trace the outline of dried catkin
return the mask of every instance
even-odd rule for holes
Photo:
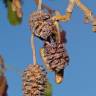
[[[48,67],[46,68],[52,71],[58,72],[63,69],[65,69],[63,68],[67,65],[65,64],[68,64],[69,60],[69,57],[67,53],[63,43],[53,43],[55,44],[46,43],[43,48],[41,48],[40,52],[41,54],[42,60],[43,58],[45,65]]]
[[[36,64],[37,65],[32,64],[31,63],[25,71],[24,70],[23,79],[23,91],[24,95],[22,96],[45,96],[45,91],[47,79],[46,72],[41,66]]]
[[[52,35],[52,32],[53,34],[56,30],[56,25],[55,27],[54,22],[55,21],[51,20],[51,18],[50,14],[47,13],[42,11],[35,11],[37,12],[33,12],[30,17],[29,22],[30,28],[31,30],[35,35],[36,36],[44,40],[47,40],[48,37]]]

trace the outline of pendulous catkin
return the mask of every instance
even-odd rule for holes
[[[52,44],[48,43],[45,43],[43,48],[41,48],[40,52],[41,54],[42,60],[43,58],[45,65],[48,67],[46,68],[52,71],[58,72],[63,69],[65,69],[63,68],[67,65],[65,64],[68,64],[69,60],[69,57],[67,53],[65,47],[64,49],[64,44],[62,43],[56,43]]]
[[[26,70],[24,71],[23,78],[23,93],[24,95],[22,96],[45,96],[45,89],[47,86],[46,85],[47,81],[47,77],[46,74],[47,74],[45,70],[39,65],[35,64],[34,66],[34,64],[30,64]]]
[[[40,39],[47,40],[50,35],[51,37],[52,33],[55,33],[53,32],[57,31],[55,24],[54,26],[54,22],[51,18],[51,15],[45,12],[40,10],[40,11],[33,12],[30,17],[29,22],[30,28],[32,32],[33,30],[34,35],[40,38]]]

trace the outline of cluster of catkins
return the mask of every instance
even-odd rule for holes
[[[62,82],[63,80],[64,69],[66,65],[67,65],[69,61],[69,57],[65,48],[65,40],[66,42],[65,36],[65,32],[59,32],[59,36],[58,33],[58,29],[56,25],[57,21],[53,20],[52,19],[52,15],[51,15],[47,12],[41,11],[43,10],[40,10],[33,12],[30,17],[29,24],[33,35],[41,39],[44,43],[43,47],[41,48],[40,49],[40,54],[43,60],[46,67],[49,71],[53,71],[55,74],[55,79],[58,84]],[[24,96],[46,96],[44,95],[45,93],[46,83],[48,79],[47,78],[45,70],[40,67],[40,65],[34,64],[32,66],[32,64],[28,66],[28,68],[24,71],[23,78],[23,90]],[[60,39],[58,39],[59,37],[60,35]]]
[[[63,71],[65,67],[68,63],[69,61],[69,57],[66,51],[65,46],[65,41],[63,41],[64,39],[63,40],[61,36],[66,33],[64,32],[59,32],[60,37],[60,41],[58,38],[59,38],[58,33],[58,29],[55,23],[58,21],[52,20],[52,15],[48,14],[48,13],[41,10],[38,11],[36,11],[31,14],[30,18],[29,23],[31,30],[36,37],[38,37],[44,41],[44,45],[43,48],[40,49],[40,53],[45,65],[46,65],[47,69],[55,72],[55,73],[58,78],[57,79],[56,77],[56,82],[58,83],[62,82],[62,76],[61,79],[58,81],[59,78],[61,76],[63,75]],[[60,75],[59,77],[58,77],[58,75]],[[65,38],[64,36],[63,38]]]

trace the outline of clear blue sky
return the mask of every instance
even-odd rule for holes
[[[63,28],[64,28],[67,33],[67,38],[68,42],[66,45],[70,58],[70,65],[66,68],[65,73],[65,78],[63,83],[59,85],[56,84],[54,80],[54,75],[53,73],[49,73],[48,77],[53,86],[53,95],[51,96],[96,96],[96,33],[93,33],[91,29],[92,29],[92,26],[89,24],[84,24],[83,21],[83,15],[80,9],[76,7],[72,15],[72,16],[71,20],[67,23],[62,23]],[[23,71],[28,64],[33,63],[32,59],[32,55],[30,43],[30,35],[31,35],[28,24],[28,19],[30,14],[35,8],[35,6],[32,0],[23,0],[23,7],[24,15],[22,24],[18,26],[13,26],[8,23],[7,18],[7,12],[0,0],[0,54],[2,54],[5,59],[6,66],[10,67],[6,70],[6,74],[9,87],[8,91],[8,95],[11,96],[22,96],[22,89],[21,74],[23,73],[19,73]],[[52,8],[60,10],[64,15],[68,2],[68,0],[52,0],[52,3],[51,0],[44,0],[44,2],[46,1]],[[92,9],[93,13],[96,14],[96,1],[94,0],[80,0],[87,6],[91,9]],[[42,60],[40,59],[39,48],[42,47],[42,42],[38,39],[36,39],[37,46],[36,44],[38,61],[39,64],[43,64]]]

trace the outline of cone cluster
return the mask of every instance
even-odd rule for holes
[[[45,96],[45,89],[47,86],[46,87],[47,80],[46,71],[40,66],[36,64],[37,65],[31,64],[30,64],[24,72],[23,77],[23,90],[24,96]]]
[[[34,35],[39,38],[43,40],[44,41],[44,45],[40,50],[40,54],[43,60],[46,67],[49,71],[51,71],[55,72],[56,76],[56,78],[55,76],[56,80],[58,79],[58,72],[60,76],[59,77],[62,78],[63,78],[63,74],[64,74],[62,70],[64,70],[65,66],[67,65],[69,61],[69,57],[65,48],[65,35],[64,37],[62,36],[66,34],[65,33],[66,32],[59,32],[59,35],[58,37],[58,30],[56,24],[57,21],[55,21],[52,19],[52,15],[51,15],[48,13],[41,10],[39,10],[34,12],[33,12],[30,17],[29,22],[30,28]],[[59,83],[63,81],[60,78]],[[57,38],[59,37],[60,35],[60,39]],[[64,33],[65,34],[61,34],[63,33]],[[59,81],[57,81],[55,81],[57,82]]]

